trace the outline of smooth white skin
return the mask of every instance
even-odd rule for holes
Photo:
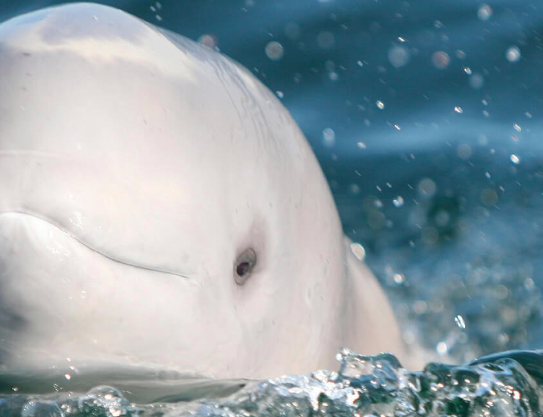
[[[403,349],[395,319],[385,297],[371,273],[352,255],[325,179],[307,142],[286,109],[252,74],[227,58],[184,38],[167,33],[121,11],[93,4],[76,4],[41,10],[0,24],[0,361],[8,370],[33,370],[69,364],[104,363],[169,367],[216,377],[270,377],[285,373],[305,373],[321,368],[336,369],[335,354],[342,345],[369,355],[385,350],[402,356]],[[237,255],[252,247],[258,255],[257,265],[245,286],[234,283],[234,267]]]

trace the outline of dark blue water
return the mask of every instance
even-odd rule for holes
[[[541,123],[543,101],[543,2],[536,0],[409,0],[235,0],[161,1],[119,0],[104,2],[186,36],[213,45],[248,68],[282,99],[308,138],[331,185],[347,235],[365,245],[368,264],[383,282],[403,323],[407,340],[415,340],[444,358],[448,355],[460,362],[497,351],[543,347],[542,305],[543,267],[543,141]],[[40,0],[11,2],[0,1],[0,21],[18,14],[62,2]]]

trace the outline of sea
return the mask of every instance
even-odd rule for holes
[[[407,372],[393,355],[366,357],[345,349],[337,353],[337,369],[318,370],[308,375],[290,375],[267,381],[194,381],[182,384],[171,375],[127,375],[117,386],[96,378],[97,385],[86,393],[72,394],[62,375],[43,375],[30,381],[16,381],[0,374],[0,416],[328,416],[543,416],[543,323],[543,125],[543,0],[113,0],[99,1],[214,48],[240,62],[277,95],[301,127],[320,162],[335,199],[346,234],[365,248],[365,260],[385,289],[401,322],[404,340],[429,352],[426,368]],[[0,22],[20,14],[65,2],[43,0],[0,0]],[[18,385],[35,387],[34,393],[19,392]]]

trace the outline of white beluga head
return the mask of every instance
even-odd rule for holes
[[[111,364],[165,367],[217,377],[269,377],[285,373],[305,373],[321,368],[336,368],[335,355],[342,345],[368,355],[387,350],[404,358],[399,333],[389,305],[374,277],[351,251],[350,241],[344,237],[334,201],[314,155],[293,119],[272,93],[244,68],[210,49],[160,29],[116,9],[93,4],[74,4],[37,11],[0,24],[0,361],[4,369],[25,371],[76,364]]]

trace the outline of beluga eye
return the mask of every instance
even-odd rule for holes
[[[234,267],[234,276],[235,282],[239,285],[243,285],[247,280],[250,276],[252,271],[255,266],[257,261],[257,257],[256,253],[253,249],[249,248],[243,252],[239,255],[235,262]]]

